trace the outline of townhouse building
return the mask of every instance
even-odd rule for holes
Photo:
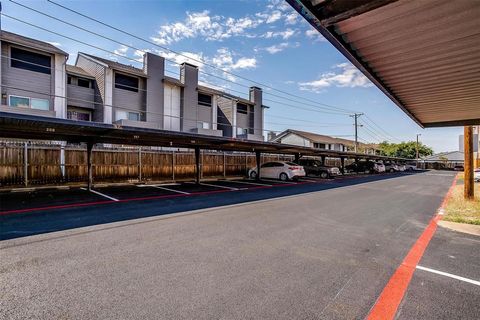
[[[66,102],[64,98],[66,94],[66,65],[68,54],[54,46],[50,44],[2,30],[0,33],[1,51],[0,76],[1,82],[1,102],[0,111],[23,113],[61,118],[66,118]]]
[[[308,147],[327,150],[342,151],[354,151],[355,141],[347,139],[337,138],[325,135],[302,131],[298,130],[289,129],[269,138],[269,142],[274,142],[295,145]],[[372,144],[359,143],[358,144],[359,152],[370,154],[377,154],[378,150],[377,146]]]
[[[263,120],[265,107],[262,103],[262,89],[251,86],[248,99],[235,96],[204,84],[199,84],[199,71],[197,66],[187,63],[181,64],[178,78],[165,76],[165,58],[151,53],[145,53],[143,61],[143,69],[83,52],[78,53],[75,65],[67,64],[68,54],[50,44],[11,33],[3,30],[1,36],[2,55],[1,62],[2,96],[1,111],[23,113],[82,121],[91,121],[135,127],[177,131],[252,140],[263,141]]]

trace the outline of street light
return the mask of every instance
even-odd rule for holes
[[[419,152],[419,136],[421,136],[421,134],[416,134],[416,167],[418,168]]]

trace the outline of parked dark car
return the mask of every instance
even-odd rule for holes
[[[346,172],[355,172],[374,173],[375,171],[375,163],[371,161],[358,161],[346,166],[345,167]]]
[[[302,165],[307,175],[311,175],[318,176],[325,179],[325,178],[329,178],[335,176],[340,175],[341,173],[338,167],[323,165],[321,161],[313,159],[309,159],[305,158],[303,159],[299,159],[298,164]]]
[[[460,165],[456,165],[454,168],[454,171],[464,171],[464,166]]]

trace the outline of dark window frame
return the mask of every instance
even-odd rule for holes
[[[240,102],[238,102],[237,105],[237,113],[243,114],[247,115],[248,113],[248,105],[244,103]]]
[[[114,84],[115,88],[123,90],[125,90],[133,92],[139,92],[139,87],[140,79],[137,77],[115,72],[114,80]]]
[[[91,82],[93,82],[89,79],[85,78],[79,78],[81,77],[77,78],[77,86],[85,88],[91,88]],[[81,85],[81,82],[85,82],[83,84],[85,85]]]
[[[10,47],[10,67],[20,69],[51,75],[51,63],[52,57],[48,55],[26,50],[16,47]]]
[[[212,95],[209,95],[204,93],[198,92],[198,98],[197,96],[199,106],[212,107],[213,103],[213,99]],[[201,99],[201,97],[204,98],[208,98],[206,99]]]

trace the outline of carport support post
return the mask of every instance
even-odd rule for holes
[[[473,158],[473,130],[472,126],[465,126],[464,129],[464,198],[467,200],[474,200],[474,181]]]
[[[345,172],[345,158],[343,157],[340,158],[341,164],[341,171],[343,175]]]
[[[256,165],[257,171],[256,180],[260,180],[261,161],[261,155],[260,151],[255,151],[256,161]]]
[[[326,156],[324,155],[322,155],[321,158],[322,165],[325,165]]]
[[[299,162],[300,156],[302,156],[298,153],[297,153],[293,156],[295,156],[294,161],[294,162],[298,164]]]
[[[93,181],[92,158],[92,154],[94,143],[92,142],[87,142],[87,162],[88,182],[88,189],[89,191],[92,189]]]
[[[138,152],[138,177],[140,183],[142,180],[142,152],[141,147],[139,147]]]
[[[23,171],[24,177],[24,183],[25,187],[28,186],[28,142],[25,142],[24,145],[24,151],[23,155],[24,165]]]
[[[198,185],[200,182],[200,149],[199,147],[195,147],[194,149],[195,155],[195,166],[196,170],[195,172],[196,176],[195,181]]]

